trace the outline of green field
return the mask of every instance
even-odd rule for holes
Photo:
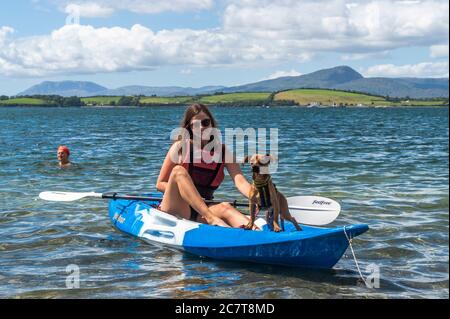
[[[444,105],[448,106],[448,100],[414,100],[388,101],[385,97],[372,96],[366,94],[324,89],[296,89],[279,92],[273,96],[273,103],[270,99],[271,93],[259,93],[249,92],[193,96],[161,97],[154,96],[146,97],[137,97],[129,98],[133,104],[125,104],[128,105],[142,105],[146,106],[159,105],[187,105],[195,103],[201,103],[209,105],[240,106],[275,105],[295,105],[294,103],[303,106],[311,105],[332,106],[435,106]],[[0,106],[41,106],[56,105],[62,102],[50,101],[45,101],[44,97],[40,98],[15,98],[0,101]],[[88,106],[96,105],[103,106],[120,105],[121,96],[96,96],[80,98]],[[74,103],[69,101],[67,105]]]
[[[296,89],[277,93],[274,97],[274,101],[283,104],[282,101],[293,101],[301,105],[319,104],[326,106],[356,106],[360,105],[367,106],[426,106],[445,105],[445,101],[419,100],[411,100],[395,102],[389,101],[382,97],[373,96],[365,94],[341,91],[322,89]],[[153,97],[141,97],[139,102],[144,105],[186,105],[194,103],[201,103],[209,105],[254,105],[260,103],[261,105],[267,103],[271,93],[265,92],[261,93],[247,92],[239,93],[217,94],[204,96]],[[86,104],[105,105],[111,105],[112,100],[117,106],[121,96],[112,96],[110,97],[95,97],[81,98]],[[287,105],[292,102],[286,102]]]
[[[145,104],[187,104],[192,103],[194,102],[194,98],[190,96],[186,96],[182,97],[144,97],[140,99],[140,103]]]
[[[46,101],[41,99],[31,98],[12,98],[14,99],[4,100],[0,101],[0,105],[48,105],[50,104]]]
[[[445,101],[443,100],[439,101],[425,100],[405,100],[397,102],[389,101],[382,97],[373,96],[360,93],[356,93],[322,89],[298,89],[294,90],[284,91],[276,94],[274,98],[275,101],[285,100],[294,101],[302,105],[318,104],[326,106],[340,105],[355,106],[361,105],[370,106],[429,106],[444,105]]]
[[[292,100],[302,105],[308,105],[314,103],[319,103],[323,105],[336,105],[345,104],[349,105],[352,104],[356,105],[361,104],[367,105],[378,104],[386,102],[385,98],[371,96],[363,94],[346,92],[320,89],[298,89],[296,90],[292,90],[281,92],[275,95],[275,100]]]
[[[270,95],[270,93],[232,93],[228,94],[222,94],[203,96],[189,96],[167,97],[160,97],[156,96],[146,97],[142,97],[138,100],[141,104],[150,105],[178,105],[180,104],[185,105],[195,103],[201,103],[210,105],[217,104],[240,103],[261,101],[263,103]],[[121,96],[102,96],[100,97],[87,97],[80,99],[87,105],[91,104],[98,105],[110,105],[113,101],[117,106]]]
[[[198,101],[199,103],[210,104],[216,104],[237,103],[241,103],[247,101],[251,102],[260,101],[264,102],[269,97],[271,93],[232,93],[228,94],[222,94],[206,96],[202,96]]]

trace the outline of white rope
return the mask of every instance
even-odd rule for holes
[[[344,229],[344,233],[348,241],[349,245],[350,248],[356,265],[358,272],[362,281],[367,285],[366,279],[364,277],[361,272],[357,259],[352,246],[352,241],[347,234],[346,230],[346,226],[344,226],[343,231]]]

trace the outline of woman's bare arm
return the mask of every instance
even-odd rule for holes
[[[250,193],[251,185],[247,180],[243,174],[239,164],[234,161],[231,163],[226,163],[225,165],[234,183],[237,188],[244,196],[248,198]],[[226,158],[230,158],[232,157],[228,157]]]
[[[156,185],[157,190],[164,193],[172,170],[178,163],[174,163],[172,159],[178,158],[178,151],[179,147],[177,142],[172,145],[169,150],[162,165],[159,176],[157,180]]]

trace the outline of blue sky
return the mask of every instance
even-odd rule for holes
[[[32,85],[48,80],[87,80],[112,88],[128,85],[168,86],[172,85],[198,87],[208,85],[237,85],[280,76],[305,74],[319,69],[341,65],[349,65],[366,76],[383,76],[448,77],[448,1],[433,0],[413,1],[384,0],[380,1],[344,0],[317,1],[281,0],[174,0],[170,1],[156,0],[18,0],[0,2],[0,94],[14,95]]]

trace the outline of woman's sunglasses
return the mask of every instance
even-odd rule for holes
[[[211,119],[204,119],[200,121],[202,127],[209,127],[211,124]],[[194,123],[191,123],[191,127],[193,124]]]

